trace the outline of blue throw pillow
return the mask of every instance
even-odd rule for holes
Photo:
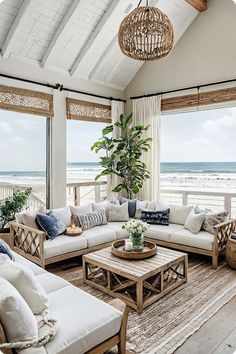
[[[49,239],[53,239],[59,235],[63,234],[66,230],[66,226],[62,220],[54,213],[51,211],[46,214],[37,214],[36,217],[36,222],[39,228],[40,229],[44,231],[47,235]]]
[[[168,226],[169,224],[169,217],[170,209],[168,208],[169,209],[158,211],[154,211],[142,210],[141,213],[141,221],[145,222],[149,224],[163,225]]]
[[[0,253],[8,255],[11,260],[14,261],[15,261],[15,259],[12,253],[11,249],[8,245],[7,243],[0,239]]]
[[[136,207],[137,199],[128,199],[124,197],[120,197],[119,199],[119,203],[122,204],[126,203],[128,200],[128,210],[129,216],[130,218],[134,218],[136,213]]]

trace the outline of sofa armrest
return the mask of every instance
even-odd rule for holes
[[[43,267],[44,267],[44,243],[46,236],[45,232],[24,225],[16,222],[9,222],[10,228],[12,246],[13,250],[26,258]]]
[[[123,316],[121,324],[121,326],[119,334],[120,341],[118,345],[119,349],[118,352],[122,354],[125,353],[126,353],[126,337],[128,320],[128,316],[129,310],[127,305],[122,301],[118,299],[115,299],[111,301],[110,300],[109,304],[121,312],[122,312]]]
[[[227,242],[232,233],[235,229],[236,224],[236,220],[235,219],[231,219],[229,220],[224,222],[216,225],[214,226],[215,236],[215,242],[217,243],[218,249],[219,251],[223,250],[226,245]]]

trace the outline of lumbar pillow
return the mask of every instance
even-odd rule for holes
[[[8,342],[23,342],[36,339],[38,336],[38,328],[36,319],[30,308],[26,302],[13,285],[4,278],[0,277],[0,316],[1,322],[4,328]]]
[[[37,214],[36,218],[36,222],[40,230],[43,230],[47,235],[49,239],[53,239],[59,235],[63,234],[66,230],[66,226],[64,222],[53,212],[52,211],[46,214]]]
[[[128,206],[128,202],[123,203],[125,204],[120,205],[116,205],[110,204],[109,207],[109,214],[108,221],[128,221],[129,217]]]
[[[67,207],[55,209],[52,210],[53,213],[66,225],[66,228],[70,226],[71,226],[71,210],[69,206],[67,206]]]
[[[198,234],[200,232],[205,215],[205,213],[203,212],[200,213],[193,209],[188,216],[186,221],[184,225],[185,229],[187,229],[194,234]]]
[[[164,203],[159,203],[161,202],[157,203],[156,210],[161,210],[169,208],[170,209],[169,222],[172,223],[177,224],[184,225],[186,221],[188,216],[192,210],[193,208],[193,206],[186,206],[172,205],[168,205]]]
[[[6,259],[0,258],[0,277],[4,278],[13,285],[24,299],[34,314],[40,314],[44,311],[48,309],[49,305],[48,297],[38,280],[31,270],[25,266],[19,263],[11,262],[10,259]]]
[[[76,225],[82,228],[82,230],[86,230],[94,227],[107,224],[107,219],[105,209],[100,209],[102,210],[98,210],[86,214],[72,215],[72,217]]]
[[[166,209],[166,210],[155,211],[149,210],[142,210],[141,213],[141,220],[149,224],[164,225],[168,226],[169,224],[169,217],[170,209]]]
[[[121,205],[127,202],[128,202],[128,208],[129,216],[130,218],[134,218],[135,216],[136,211],[136,207],[137,199],[128,199],[124,197],[120,197],[119,200],[119,202]]]
[[[204,220],[202,225],[202,229],[212,234],[216,233],[215,232],[213,227],[227,220],[228,216],[228,211],[222,211],[224,212],[212,213],[214,212],[209,212],[205,214]]]
[[[15,259],[12,253],[11,249],[7,243],[0,239],[0,253],[3,254],[7,255],[10,259],[10,260],[14,261]]]

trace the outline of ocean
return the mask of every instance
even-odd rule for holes
[[[236,192],[236,162],[167,162],[163,162],[161,165],[161,188],[180,189],[206,190],[215,191]],[[0,182],[21,185],[31,185],[39,188],[41,184],[45,184],[45,179],[46,173],[43,171],[0,171]],[[94,180],[95,177],[101,169],[97,162],[75,162],[67,164],[67,178],[68,182],[72,182]]]

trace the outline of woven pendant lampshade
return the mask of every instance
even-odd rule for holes
[[[168,17],[160,10],[158,8],[146,6],[142,6],[134,9],[129,15],[125,17],[120,26],[118,37],[120,47],[123,53],[127,56],[134,59],[144,61],[148,61],[160,59],[167,56],[173,47],[174,41],[174,36],[173,27]]]

